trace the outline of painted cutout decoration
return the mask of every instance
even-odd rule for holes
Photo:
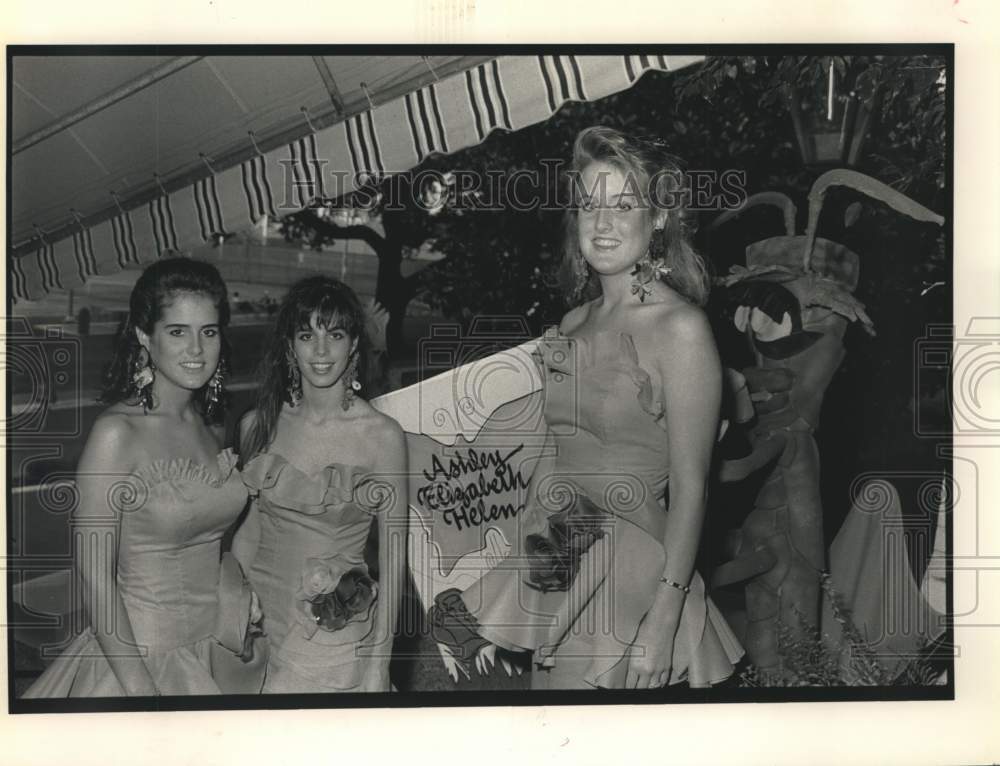
[[[873,178],[848,170],[831,170],[820,177],[812,186],[806,234],[794,234],[795,207],[786,195],[770,192],[751,197],[742,209],[721,215],[712,226],[719,226],[757,204],[775,205],[783,209],[786,233],[750,244],[746,251],[746,266],[735,266],[719,281],[726,295],[729,315],[752,351],[756,363],[740,372],[728,371],[739,421],[748,425],[749,454],[722,462],[719,475],[722,482],[740,481],[760,471],[764,481],[740,530],[734,559],[717,568],[712,582],[716,587],[744,582],[747,624],[743,644],[756,668],[779,677],[784,673],[779,642],[782,625],[794,635],[812,626],[832,635],[830,605],[824,602],[822,573],[829,572],[835,587],[851,581],[863,562],[882,560],[885,550],[872,557],[866,547],[882,545],[874,533],[879,528],[854,508],[828,555],[823,533],[819,452],[814,435],[826,391],[844,356],[843,335],[852,321],[874,336],[874,327],[862,303],[853,296],[859,277],[859,256],[841,244],[816,236],[824,195],[831,186],[846,186],[884,203],[914,220],[942,225],[945,219]],[[886,576],[886,583],[903,583],[892,592],[871,584],[867,592],[884,599],[915,601],[917,590],[908,571]],[[880,614],[881,603],[855,603],[857,617]]]
[[[543,420],[537,433],[510,433],[505,430],[511,413],[541,403],[541,394],[537,393],[500,407],[472,441],[461,435],[454,445],[444,445],[426,435],[408,434],[409,468],[411,571],[423,604],[429,608],[435,597],[448,588],[465,589],[477,581],[502,558],[508,555],[518,538],[519,517],[525,506],[530,481],[544,448],[545,433]]]
[[[541,380],[533,356],[534,342],[500,352],[374,400],[372,405],[396,419],[407,433],[409,512],[407,560],[416,595],[425,616],[440,596],[467,589],[513,552],[518,554],[523,536],[520,530],[530,482],[546,449],[547,428],[542,412]],[[456,657],[443,643],[435,642],[446,669],[455,681],[471,673],[471,659]]]

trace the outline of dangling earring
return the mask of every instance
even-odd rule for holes
[[[639,295],[640,302],[644,302],[645,298],[653,293],[651,285],[657,279],[664,278],[671,273],[672,268],[666,265],[665,252],[662,229],[655,229],[647,251],[631,271],[632,281],[631,293]]]
[[[296,361],[293,354],[288,353],[286,357],[286,362],[289,372],[289,380],[287,386],[287,393],[289,401],[293,407],[297,406],[301,400],[302,394],[301,375]]]
[[[572,298],[574,303],[582,299],[590,278],[590,267],[581,254],[577,253],[573,260],[573,264],[572,273],[573,279]]]
[[[143,405],[145,410],[153,407],[151,386],[155,378],[155,368],[148,351],[145,347],[140,347],[132,366],[132,380],[133,394]]]
[[[210,413],[218,406],[223,397],[223,381],[226,373],[225,364],[221,360],[209,382],[206,396],[207,406]]]
[[[352,357],[351,361],[344,375],[345,382],[342,403],[342,409],[346,411],[350,408],[356,393],[361,390],[361,384],[357,379],[357,354],[355,353]]]

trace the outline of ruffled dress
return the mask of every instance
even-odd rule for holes
[[[144,662],[160,695],[222,694],[213,670],[213,659],[220,648],[213,634],[217,629],[220,556],[222,535],[241,513],[248,494],[235,467],[236,457],[229,449],[218,454],[216,466],[208,467],[189,458],[159,460],[135,472],[112,487],[114,504],[121,509],[118,539],[117,582],[137,644],[146,655],[129,661]],[[77,635],[23,696],[27,698],[78,697],[109,697],[125,695],[91,628]],[[109,509],[108,528],[89,522],[76,527],[75,534],[88,536],[93,544],[113,544],[110,529],[115,520]]]
[[[375,515],[385,500],[380,483],[372,480],[362,468],[335,463],[312,475],[302,472],[277,453],[264,453],[253,458],[243,469],[243,478],[259,506],[260,539],[254,560],[247,574],[259,597],[264,615],[263,627],[271,646],[263,692],[268,693],[342,692],[358,688],[370,664],[381,660],[365,649],[376,640],[375,598],[362,598],[356,609],[348,608],[333,630],[319,625],[309,600],[346,583],[352,573],[367,575],[363,552]],[[350,608],[353,593],[347,593],[344,600]]]
[[[533,688],[624,688],[630,651],[642,620],[654,600],[666,562],[664,540],[670,459],[663,403],[654,398],[650,375],[641,367],[633,341],[628,334],[605,332],[590,341],[549,334],[539,344],[545,387],[545,416],[555,447],[554,457],[536,468],[524,517],[524,543],[520,555],[511,556],[461,595],[478,634],[503,648],[534,651]],[[685,681],[692,686],[706,686],[728,678],[744,650],[707,594],[701,576],[693,574],[674,645],[670,683]]]

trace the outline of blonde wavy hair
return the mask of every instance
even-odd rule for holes
[[[576,183],[585,167],[596,161],[612,164],[637,180],[648,204],[667,213],[664,229],[653,231],[650,243],[650,256],[663,259],[671,272],[661,279],[696,306],[705,306],[710,290],[710,277],[705,262],[691,244],[695,221],[684,205],[681,185],[683,176],[677,159],[665,151],[665,143],[657,140],[631,136],[610,127],[594,126],[580,131],[574,142],[571,168],[567,176],[574,202],[567,211],[564,223],[563,258],[560,269],[560,283],[574,304],[597,296],[601,291],[596,278],[580,252],[578,234]]]

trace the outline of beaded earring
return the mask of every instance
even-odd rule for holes
[[[344,380],[345,382],[342,403],[342,407],[345,411],[349,409],[357,392],[361,390],[361,384],[357,379],[357,355],[355,352],[352,357],[348,367],[344,374]]]
[[[226,372],[224,363],[220,361],[208,384],[207,397],[207,403],[209,411],[212,411],[221,401],[223,397],[223,383]]]
[[[132,365],[133,373],[132,378],[133,394],[143,405],[147,410],[153,406],[152,396],[152,384],[155,378],[155,368],[148,351],[145,347],[140,346]]]

